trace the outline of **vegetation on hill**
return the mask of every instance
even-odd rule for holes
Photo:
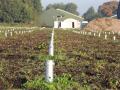
[[[94,7],[90,7],[83,15],[83,16],[85,20],[90,21],[96,18],[102,17],[95,11]]]
[[[42,8],[40,0],[0,0],[0,22],[3,23],[3,22],[8,23],[32,23],[37,20],[38,20],[38,18],[42,10]]]
[[[118,3],[119,5],[118,1],[108,1],[110,2],[106,2],[99,6],[97,13],[93,7],[90,7],[83,15],[83,16],[85,19],[85,20],[89,21],[93,20],[97,18],[105,17],[109,17],[117,14],[117,10],[119,15]]]
[[[111,2],[107,2],[100,6],[99,7],[98,12],[103,16],[107,16],[107,17],[117,14],[118,4],[119,4],[118,1],[109,1]]]
[[[79,15],[78,11],[77,10],[78,7],[77,6],[75,3],[70,3],[66,4],[60,3],[57,3],[53,4],[49,4],[46,8],[46,10],[51,9],[49,8],[61,9],[69,12],[74,14]]]

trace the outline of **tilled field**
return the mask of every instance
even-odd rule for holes
[[[83,85],[90,85],[93,89],[98,90],[113,89],[120,89],[120,39],[116,40],[118,41],[109,40],[105,40],[104,37],[100,37],[102,38],[86,35],[82,35],[65,31],[57,31],[56,34],[56,51],[58,51],[62,52],[65,57],[66,60],[61,61],[57,61],[56,68],[56,73],[59,75],[63,73],[67,73],[71,74],[76,81]],[[120,38],[118,35],[117,38]]]
[[[4,38],[0,38],[0,90],[2,89],[11,88],[21,88],[23,83],[27,82],[26,81],[31,79],[37,76],[37,75],[41,75],[41,74],[43,71],[43,66],[44,66],[43,62],[40,62],[38,56],[42,54],[47,55],[48,53],[48,45],[50,37],[50,32],[52,31],[40,30],[42,31],[37,30],[39,31],[33,31],[33,32],[28,34],[18,35],[11,37]]]
[[[88,35],[83,35],[75,33],[71,31],[56,30],[55,33],[55,56],[57,56],[57,58],[55,58],[55,75],[59,76],[64,74],[62,73],[71,74],[73,79],[73,80],[80,83],[80,85],[87,86],[91,86],[93,90],[100,90],[111,89],[115,90],[120,89],[120,42],[119,40],[120,36],[117,36],[117,40],[115,42],[111,39],[106,40],[102,37],[96,37]],[[0,66],[0,89],[7,88],[22,88],[22,85],[27,82],[27,81],[32,80],[36,77],[44,75],[45,67],[44,68],[45,61],[42,60],[38,58],[38,56],[43,55],[47,55],[48,53],[48,47],[50,39],[51,31],[46,30],[42,30],[40,31],[36,31],[29,34],[22,35],[9,38],[4,38],[0,39],[0,59],[1,57]]]

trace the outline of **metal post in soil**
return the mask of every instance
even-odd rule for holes
[[[54,61],[52,60],[47,60],[46,63],[46,70],[45,74],[47,74],[45,76],[46,82],[52,83],[53,82],[53,78],[54,70],[53,72],[54,66]],[[53,31],[51,35],[51,39],[49,47],[49,54],[50,56],[54,56],[54,28]]]

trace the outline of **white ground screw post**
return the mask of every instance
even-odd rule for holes
[[[96,36],[96,33],[94,33],[94,36]]]
[[[53,72],[54,66],[54,61],[52,60],[47,60],[46,63],[46,73],[45,71],[46,77],[45,75],[46,82],[52,83],[53,82],[53,78],[54,70]],[[52,34],[52,35],[49,47],[49,54],[50,56],[54,56],[54,28]]]
[[[101,35],[101,33],[99,33],[99,38]]]
[[[5,33],[5,37],[9,36],[8,35],[6,31]]]
[[[114,42],[116,39],[115,35],[113,38]]]
[[[105,35],[105,39],[107,39],[107,35]]]
[[[11,38],[13,35],[13,33],[11,31],[10,34]]]
[[[21,31],[21,34],[23,34],[23,31]]]
[[[87,33],[88,32],[85,32],[85,36]]]
[[[82,33],[84,36],[84,31]]]

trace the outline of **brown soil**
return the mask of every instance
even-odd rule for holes
[[[88,25],[84,28],[90,31],[109,31],[120,32],[120,20],[111,18],[98,18],[100,19],[96,19],[88,23]]]

